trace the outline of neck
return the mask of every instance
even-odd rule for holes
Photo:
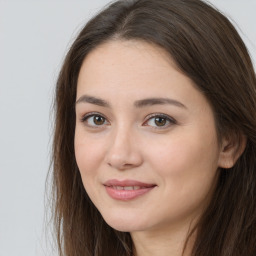
[[[169,227],[164,229],[145,231],[140,231],[132,232],[131,235],[134,245],[134,256],[153,256],[151,255],[160,256],[191,256],[192,249],[195,239],[195,232],[190,236],[188,240],[187,239],[191,230],[190,228],[176,229],[175,228],[171,229]]]

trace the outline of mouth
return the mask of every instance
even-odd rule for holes
[[[156,187],[156,184],[153,184],[145,183],[133,180],[125,180],[121,181],[117,180],[109,180],[103,184],[105,187],[108,194],[112,199],[124,201],[131,200],[146,194]]]
[[[148,187],[133,186],[124,186],[126,187],[120,186],[108,186],[111,187],[114,189],[119,190],[137,190],[146,188]]]

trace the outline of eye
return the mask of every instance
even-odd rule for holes
[[[143,125],[150,126],[154,128],[158,128],[162,129],[167,128],[171,125],[174,124],[176,124],[176,120],[164,114],[153,114],[155,115],[150,115],[147,120]]]
[[[80,120],[88,126],[93,127],[99,127],[104,125],[109,124],[109,123],[104,116],[101,115],[97,113],[90,113],[86,115]]]

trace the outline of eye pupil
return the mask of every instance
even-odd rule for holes
[[[94,120],[93,120],[96,125],[100,125],[104,124],[105,120],[102,116],[94,116]]]
[[[155,120],[155,124],[158,126],[164,126],[166,123],[166,119],[162,117],[156,117]]]

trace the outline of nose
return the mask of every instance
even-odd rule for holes
[[[139,149],[139,144],[138,137],[129,129],[121,128],[114,132],[113,133],[110,139],[109,146],[107,150],[106,159],[107,164],[113,168],[120,170],[124,170],[134,168],[139,166],[143,163],[142,153]]]

